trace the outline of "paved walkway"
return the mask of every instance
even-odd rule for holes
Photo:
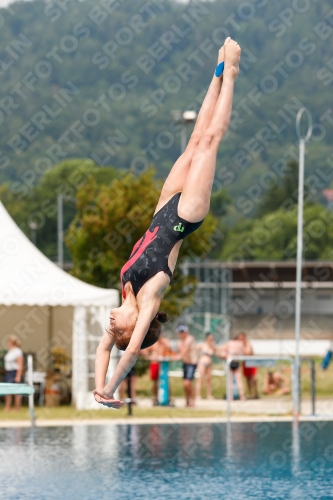
[[[74,426],[118,425],[144,425],[151,424],[155,425],[170,424],[188,424],[211,423],[227,423],[226,417],[221,415],[214,417],[185,417],[140,418],[134,417],[113,419],[61,419],[55,420],[47,419],[37,419],[36,423],[36,427],[51,427]],[[262,416],[232,416],[231,423],[279,422],[293,422],[293,416],[270,416],[264,415]],[[31,424],[29,420],[13,421],[0,421],[0,428],[19,428],[23,427],[30,428]],[[333,420],[333,415],[326,415],[318,417],[303,416],[298,419],[301,421]]]
[[[255,400],[235,401],[231,401],[231,409],[232,413],[248,415],[265,415],[269,416],[280,415],[291,415],[293,410],[291,396],[287,397],[269,398]],[[203,399],[197,399],[194,407],[200,410],[207,410],[220,411],[225,414],[227,408],[227,404],[226,400],[215,399],[211,400]],[[331,399],[317,399],[315,406],[315,413],[319,415],[329,415],[333,416],[333,398]],[[301,401],[301,412],[303,416],[313,414],[311,399]],[[152,403],[150,399],[142,399],[138,402],[140,407],[151,407]],[[185,404],[184,399],[180,398],[175,398],[174,403],[177,408],[184,408]]]

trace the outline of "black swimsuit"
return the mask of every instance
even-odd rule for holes
[[[171,279],[172,273],[168,265],[168,260],[171,250],[177,242],[182,240],[197,229],[201,225],[203,221],[192,223],[178,216],[178,206],[181,193],[176,193],[154,216],[150,226],[144,235],[135,245],[129,259],[122,269],[120,274],[122,285],[122,294],[125,299],[124,285],[130,280],[133,290],[135,297],[147,280],[148,280],[160,271],[164,271]]]

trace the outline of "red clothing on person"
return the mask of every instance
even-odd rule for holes
[[[158,380],[159,376],[159,363],[157,362],[151,362],[149,368],[150,372],[150,376],[151,380]]]
[[[244,377],[249,378],[254,377],[256,375],[257,371],[257,367],[247,367],[245,361],[243,364],[243,373]]]

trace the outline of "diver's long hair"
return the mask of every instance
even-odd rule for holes
[[[141,350],[147,348],[153,345],[158,339],[160,335],[161,331],[161,324],[168,322],[169,320],[167,313],[163,312],[158,312],[155,317],[151,322],[150,326],[144,339],[141,346]],[[130,341],[132,333],[126,333],[120,334],[115,333],[115,339],[116,347],[120,350],[125,351]]]

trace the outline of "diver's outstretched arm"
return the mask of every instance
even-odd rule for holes
[[[132,334],[131,339],[111,378],[110,380],[102,390],[100,389],[93,392],[103,398],[103,403],[110,403],[110,407],[118,407],[114,405],[114,393],[134,365],[140,353],[142,344],[149,328],[152,320],[156,315],[161,301],[159,298],[154,302],[153,298],[148,306],[140,310],[139,316]]]
[[[98,346],[96,351],[95,366],[95,387],[100,390],[104,388],[106,375],[110,359],[110,354],[115,342],[114,337],[106,332],[104,334]]]
[[[103,390],[105,385],[105,381],[110,359],[110,354],[113,347],[115,343],[115,340],[113,336],[107,332],[105,332],[98,346],[96,351],[95,366],[95,385],[96,389],[93,393],[97,402],[104,404],[106,403],[105,399],[103,396]],[[113,404],[112,407],[116,408],[120,408],[122,405],[124,403],[118,400],[113,400]]]

